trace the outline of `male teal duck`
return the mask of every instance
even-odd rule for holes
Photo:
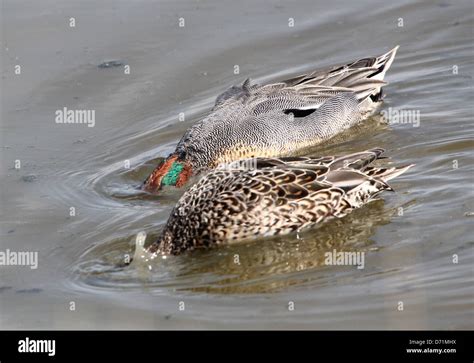
[[[144,182],[144,189],[151,192],[158,190],[164,185],[173,185],[179,187],[185,184],[189,177],[214,168],[221,163],[228,163],[239,159],[259,157],[278,157],[295,155],[296,151],[316,145],[350,127],[372,113],[381,102],[383,85],[387,84],[383,79],[394,59],[398,46],[379,57],[369,57],[345,64],[299,76],[276,83],[264,85],[252,85],[248,78],[241,86],[233,86],[218,97],[210,114],[187,130],[175,149],[150,175]]]
[[[373,200],[383,191],[392,189],[386,182],[405,172],[411,165],[400,167],[381,167],[371,166],[372,162],[380,158],[384,150],[379,148],[337,157],[310,158],[306,157],[260,158],[239,161],[238,165],[229,164],[224,168],[214,169],[204,176],[183,195],[174,208],[158,240],[149,246],[148,251],[151,256],[164,255],[176,255],[186,251],[245,240],[260,236],[268,236],[293,232],[335,218],[339,218]]]

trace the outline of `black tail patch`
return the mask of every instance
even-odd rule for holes
[[[383,88],[381,88],[379,93],[371,95],[370,96],[370,97],[373,102],[377,102],[381,101],[384,97],[383,90]]]

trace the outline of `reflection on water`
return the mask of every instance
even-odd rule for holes
[[[134,240],[135,236],[129,236],[98,245],[85,253],[76,268],[82,282],[93,286],[115,289],[123,287],[141,289],[145,284],[148,290],[159,290],[166,287],[173,286],[179,290],[225,294],[274,292],[287,287],[322,278],[325,275],[315,276],[312,270],[327,268],[325,261],[325,253],[335,251],[371,253],[379,248],[371,238],[377,227],[389,223],[390,217],[396,211],[385,208],[382,199],[371,203],[364,208],[355,211],[343,219],[330,221],[318,227],[308,229],[295,236],[285,236],[256,240],[249,242],[207,250],[196,251],[179,256],[169,256],[165,259],[160,258],[145,266],[141,266],[134,263],[125,267],[119,267],[123,261],[133,255]],[[148,235],[149,242],[156,238],[157,234]]]
[[[182,272],[183,276],[207,273],[212,273],[222,278],[211,285],[203,284],[190,287],[190,291],[202,291],[214,293],[253,293],[272,292],[292,286],[315,280],[313,286],[323,285],[328,282],[323,275],[331,271],[321,271],[323,274],[315,274],[314,269],[325,269],[325,253],[335,250],[349,252],[364,252],[377,251],[377,246],[371,238],[376,227],[389,222],[389,211],[383,210],[383,202],[375,202],[364,211],[358,211],[341,220],[334,220],[318,228],[301,233],[297,239],[291,239],[275,238],[264,241],[253,242],[259,244],[258,248],[251,246],[237,246],[229,247],[216,258],[209,258],[203,252],[202,264],[195,265],[189,264]],[[235,263],[237,256],[239,264]]]

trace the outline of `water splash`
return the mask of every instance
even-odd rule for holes
[[[149,252],[145,247],[144,248],[147,235],[145,231],[141,231],[136,235],[135,246],[135,250],[133,258],[131,265],[140,270],[147,269],[151,271],[153,268],[151,262],[160,255],[156,253]],[[166,259],[166,256],[162,256],[161,255],[162,259]]]

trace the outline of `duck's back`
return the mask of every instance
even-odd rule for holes
[[[292,155],[300,149],[316,145],[349,128],[374,111],[382,97],[382,88],[386,83],[383,79],[394,58],[397,48],[381,56],[366,58],[340,66],[335,66],[325,70],[317,71],[268,85],[252,85],[249,79],[240,86],[233,86],[218,97],[210,114],[187,131],[177,146],[177,151],[188,155],[195,166],[214,168],[219,164],[243,158],[254,157],[268,157]]]

